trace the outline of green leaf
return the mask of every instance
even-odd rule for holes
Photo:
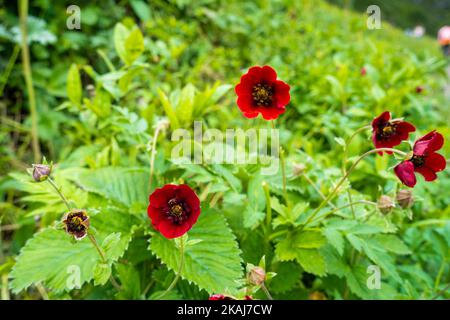
[[[121,285],[121,290],[118,294],[117,297],[121,299],[139,299],[141,294],[141,290],[140,277],[139,273],[136,268],[135,269],[132,265],[118,264],[114,267],[117,271],[118,275]]]
[[[326,266],[324,258],[317,249],[298,249],[296,252],[296,258],[297,262],[301,265],[304,270],[310,273],[315,274],[319,276],[322,276],[326,274]]]
[[[326,239],[325,238],[320,231],[306,230],[305,231],[299,232],[296,234],[293,240],[293,244],[295,247],[302,248],[319,248],[325,244],[326,243]]]
[[[72,64],[70,68],[69,69],[67,79],[67,94],[70,101],[77,106],[81,106],[82,90],[81,81],[79,72],[78,68],[76,64]]]
[[[281,293],[288,291],[294,287],[296,283],[300,280],[301,270],[300,266],[298,264],[291,262],[281,262],[276,265],[273,270],[277,275],[272,279],[268,285],[270,292]]]
[[[125,42],[125,61],[127,65],[131,65],[144,51],[144,39],[142,34],[139,28],[135,27],[128,36]]]
[[[380,244],[380,246],[391,252],[401,255],[405,255],[413,253],[411,251],[401,239],[394,235],[390,235],[380,234],[381,235],[377,235],[373,238]]]
[[[174,130],[180,128],[180,124],[176,114],[174,108],[166,95],[162,90],[158,88],[157,91],[163,107],[166,114],[169,119],[172,130]]]
[[[121,23],[117,23],[114,29],[114,43],[116,51],[121,60],[126,63],[127,61],[127,55],[125,45],[126,39],[128,38],[129,34],[129,30]]]
[[[181,273],[182,278],[195,283],[199,288],[204,289],[210,293],[223,292],[228,292],[232,293],[236,291],[238,286],[237,282],[242,276],[242,265],[241,252],[236,241],[235,237],[229,228],[224,217],[216,211],[209,209],[202,212],[197,223],[188,233],[190,238],[203,240],[196,244],[185,248],[184,265],[183,269]],[[180,258],[179,250],[175,246],[175,242],[165,238],[158,233],[151,238],[150,247],[151,251],[170,269],[176,272],[179,268]]]
[[[325,228],[324,233],[324,234],[328,241],[338,252],[341,255],[341,257],[344,251],[344,247],[345,243],[344,238],[341,233],[337,230],[332,228]]]
[[[122,254],[124,250],[125,249],[120,246],[121,242],[120,243],[121,234],[120,232],[116,232],[108,235],[103,241],[102,246],[101,246],[104,251],[105,255],[107,259],[115,260],[116,259]]]
[[[189,84],[185,86],[181,92],[178,104],[176,108],[178,119],[182,119],[183,125],[187,125],[191,124],[193,112],[194,99],[195,93],[195,87],[191,84]]]
[[[133,212],[137,210],[141,209],[147,205],[148,193],[148,177],[149,173],[147,169],[138,167],[134,168],[106,167],[94,170],[82,169],[73,170],[70,179],[75,181],[84,189],[90,192],[96,193],[106,198],[117,202],[127,207],[131,208]]]
[[[109,279],[111,275],[111,267],[109,264],[101,263],[103,262],[98,262],[95,266],[94,270],[94,274],[93,276],[95,285],[104,285]]]
[[[60,230],[49,227],[42,230],[32,237],[22,249],[15,265],[10,275],[12,279],[10,283],[13,292],[17,293],[25,289],[34,283],[42,282],[49,288],[56,292],[69,291],[74,288],[72,282],[81,285],[93,279],[96,265],[100,258],[98,253],[87,237],[74,243],[71,236]],[[110,257],[111,261],[117,260],[125,251],[131,239],[132,227],[137,223],[136,218],[124,212],[120,212],[106,207],[103,212],[91,217],[91,226],[97,229],[96,238],[100,244],[111,232],[120,232],[122,236],[115,250],[115,254]]]

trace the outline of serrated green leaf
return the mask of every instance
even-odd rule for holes
[[[381,235],[376,235],[374,238],[380,245],[382,247],[389,251],[397,254],[404,255],[411,254],[412,252],[411,251],[401,239],[394,235],[390,235],[380,234]]]
[[[277,264],[273,270],[278,274],[272,279],[268,285],[270,292],[281,293],[288,291],[294,287],[296,283],[300,280],[301,270],[300,266],[298,264],[291,262],[282,262]]]
[[[210,209],[201,213],[198,221],[195,225],[189,232],[189,238],[201,239],[202,241],[194,245],[185,248],[184,266],[181,274],[182,278],[195,283],[200,288],[204,289],[210,293],[223,292],[236,292],[238,284],[237,281],[242,277],[241,252],[236,241],[223,216],[214,210]],[[179,270],[180,255],[173,240],[166,239],[158,233],[153,236],[150,243],[150,248],[153,253],[166,264],[168,268],[174,271]]]
[[[310,273],[315,274],[319,276],[322,276],[326,274],[326,266],[324,258],[317,249],[297,249],[296,254],[296,258],[297,262],[301,265],[304,270]]]
[[[120,232],[116,232],[108,235],[103,241],[101,246],[104,251],[106,258],[114,260],[114,258],[118,257],[123,251],[123,248],[120,247],[120,242],[121,234]]]
[[[16,293],[25,289],[34,283],[41,282],[51,289],[56,292],[69,291],[74,288],[71,283],[75,277],[80,277],[75,282],[81,285],[93,279],[95,267],[100,258],[97,251],[87,237],[74,243],[71,241],[72,237],[60,230],[50,227],[39,232],[24,245],[10,276],[12,280],[10,283],[12,290]],[[106,207],[103,212],[91,217],[91,225],[97,229],[96,238],[100,244],[111,232],[120,232],[122,236],[117,246],[121,248],[121,252],[116,251],[115,255],[110,258],[114,261],[118,259],[125,251],[131,239],[132,226],[137,222],[135,218],[127,213],[116,211]]]
[[[337,230],[332,228],[325,228],[324,233],[324,234],[328,241],[338,252],[341,255],[341,257],[344,251],[344,247],[345,243],[344,238],[341,233]]]
[[[95,285],[103,285],[107,282],[111,275],[111,265],[99,262],[95,265],[93,274],[94,282]]]
[[[135,168],[106,167],[94,170],[82,169],[72,171],[70,179],[75,181],[84,189],[90,192],[96,193],[106,198],[117,202],[127,207],[138,210],[147,205],[148,197],[148,177],[149,173],[147,169],[139,167]]]

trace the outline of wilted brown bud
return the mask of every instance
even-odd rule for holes
[[[378,201],[378,208],[382,214],[388,214],[395,206],[394,202],[393,201],[389,196],[383,195],[382,195]]]
[[[89,226],[89,218],[85,210],[79,209],[73,209],[65,215],[63,219],[63,223],[65,227],[66,232],[74,236],[75,240],[80,240],[84,238],[87,234]]]
[[[51,173],[51,171],[52,167],[48,165],[42,164],[33,164],[33,170],[32,174],[33,178],[36,182],[41,182],[47,180],[47,179]]]
[[[303,164],[299,163],[294,163],[293,168],[293,174],[294,176],[298,176],[304,173],[304,172],[306,168],[307,167]]]
[[[411,190],[407,190],[405,189],[399,191],[396,196],[396,200],[400,207],[404,209],[409,208],[413,205],[414,201],[414,198]]]
[[[255,266],[249,271],[247,276],[250,283],[254,285],[260,285],[264,282],[266,278],[266,274],[263,268],[258,266]]]
[[[308,298],[310,299],[308,300],[327,300],[327,299],[324,293],[323,293],[319,291],[315,291],[311,293],[310,293]]]

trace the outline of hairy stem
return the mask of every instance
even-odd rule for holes
[[[265,282],[261,283],[261,288],[269,300],[273,300],[273,299],[270,293],[264,283]]]
[[[61,191],[60,189],[53,180],[49,177],[48,176],[47,180],[50,184],[56,191],[65,204],[69,211],[72,209],[68,201],[64,195]]]

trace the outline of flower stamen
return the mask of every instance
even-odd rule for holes
[[[253,86],[252,94],[253,100],[255,105],[260,106],[271,106],[273,101],[273,95],[274,91],[272,86],[262,83],[260,83]]]

